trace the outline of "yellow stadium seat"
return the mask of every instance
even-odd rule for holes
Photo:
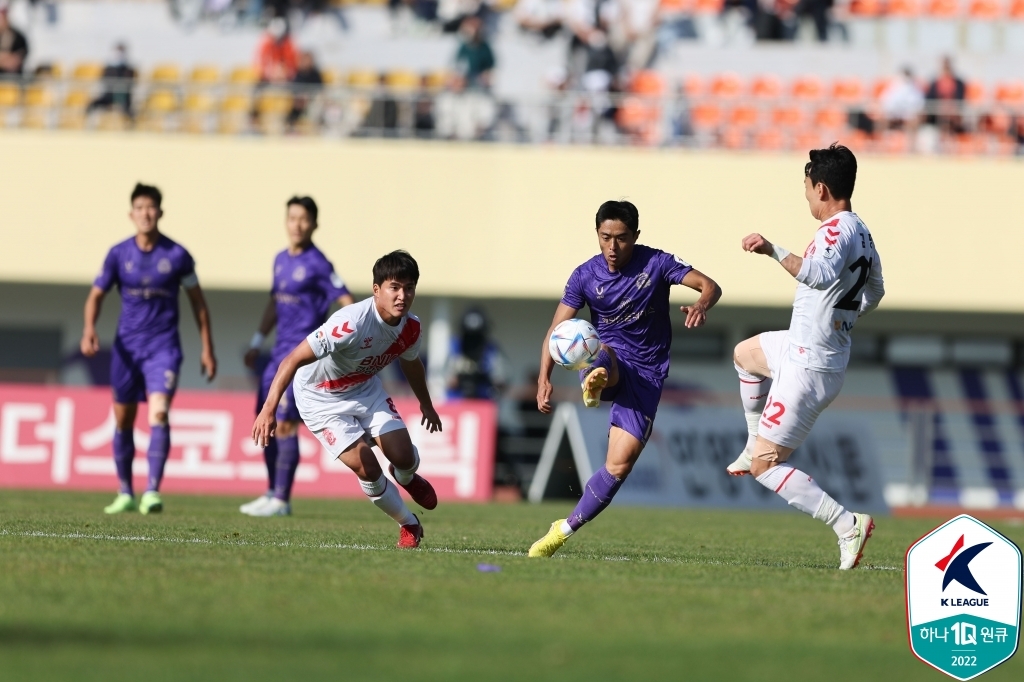
[[[290,94],[283,92],[268,92],[261,95],[257,103],[257,109],[261,115],[283,115],[290,111],[292,106],[292,98]]]
[[[152,113],[161,114],[175,111],[178,107],[177,97],[173,92],[166,90],[158,90],[149,94],[146,100],[145,108],[148,113]]]
[[[181,73],[179,67],[175,64],[159,64],[153,70],[150,75],[150,81],[157,83],[178,83],[181,79]]]
[[[376,88],[379,83],[379,76],[376,72],[368,70],[356,70],[349,73],[346,80],[347,84],[351,87],[359,89],[369,89]]]
[[[426,75],[425,82],[427,89],[434,91],[445,88],[450,78],[450,74],[446,71],[440,70],[430,72]]]
[[[64,102],[64,107],[70,109],[84,109],[88,104],[91,98],[88,92],[84,90],[71,90],[66,96]]]
[[[337,70],[331,69],[326,69],[321,72],[321,74],[325,85],[331,86],[340,83],[342,80],[341,74]]]
[[[259,80],[259,75],[254,67],[248,66],[234,68],[231,72],[228,79],[231,84],[254,84]]]
[[[52,94],[46,86],[40,85],[32,85],[25,89],[24,98],[24,105],[27,107],[39,108],[52,106],[53,102]]]
[[[103,71],[103,66],[96,62],[84,62],[76,65],[72,72],[71,79],[77,81],[95,81],[101,78]]]
[[[406,70],[399,70],[390,72],[385,75],[385,85],[392,90],[414,90],[419,89],[422,79],[418,73]]]
[[[220,71],[218,67],[211,65],[201,65],[193,68],[189,77],[190,82],[198,84],[210,84],[217,83],[220,79]]]
[[[229,94],[222,100],[220,108],[224,112],[248,112],[251,108],[251,99],[248,95],[238,94]]]
[[[11,83],[0,83],[0,108],[9,108],[18,106],[20,102],[21,96],[20,85]]]
[[[184,103],[184,109],[189,112],[201,113],[215,110],[215,100],[209,93],[200,91],[195,91],[189,93],[186,97]]]

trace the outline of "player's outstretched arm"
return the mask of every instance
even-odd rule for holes
[[[267,397],[253,425],[252,437],[256,445],[260,447],[266,447],[270,438],[274,436],[276,429],[276,411],[282,397],[294,378],[295,374],[300,367],[310,364],[317,359],[307,340],[302,340],[280,364],[269,389]]]
[[[562,303],[558,303],[552,322],[549,327],[542,343],[540,363],[540,369],[537,382],[538,386],[537,400],[538,410],[546,415],[552,412],[550,400],[552,389],[550,378],[554,365],[553,360],[548,349],[548,341],[555,327],[560,323],[575,317],[579,310]]]
[[[185,289],[189,299],[199,331],[202,345],[201,360],[202,371],[208,381],[212,381],[216,376],[217,362],[214,354],[210,316],[208,308],[200,286],[198,285]]]
[[[744,251],[765,255],[775,258],[789,274],[796,278],[800,272],[803,262],[803,258],[773,244],[758,233],[752,233],[742,240],[741,245]]]
[[[707,311],[720,300],[722,293],[720,286],[713,280],[695,269],[690,269],[679,283],[701,293],[699,299],[694,303],[688,306],[681,306],[680,310],[686,314],[685,327],[690,328],[702,327],[706,320]]]
[[[412,360],[399,359],[399,364],[408,381],[411,388],[419,401],[422,415],[421,424],[431,433],[442,431],[442,426],[439,416],[433,406],[427,385],[425,371],[422,361],[418,357]]]
[[[253,370],[260,353],[262,344],[265,338],[273,329],[276,325],[277,318],[276,305],[272,296],[268,301],[261,318],[257,331],[254,335],[249,348],[244,357],[244,365]]]
[[[84,308],[84,324],[82,337],[80,343],[80,350],[85,357],[92,357],[101,349],[95,327],[95,325],[99,317],[105,293],[100,287],[93,286],[87,297]]]

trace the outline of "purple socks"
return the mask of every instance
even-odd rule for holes
[[[609,505],[612,499],[624,481],[616,478],[603,466],[599,471],[594,474],[587,483],[582,497],[570,516],[568,517],[567,522],[574,532],[586,523],[592,520]]]
[[[290,498],[291,490],[300,458],[298,434],[283,438],[273,438],[272,443],[276,442],[277,449],[276,458],[276,469],[274,473],[274,497],[287,502]]]
[[[147,457],[149,468],[148,491],[157,491],[162,480],[165,465],[170,448],[169,425],[152,425],[150,429],[150,442]]]
[[[120,493],[133,495],[132,470],[132,465],[135,453],[133,430],[129,429],[125,431],[115,430],[112,444],[115,465],[120,486]]]
[[[273,488],[276,477],[276,465],[278,457],[278,445],[279,439],[275,437],[270,439],[267,445],[263,450],[263,454],[268,476],[268,487]]]
[[[595,358],[594,362],[590,365],[580,370],[579,371],[580,382],[582,384],[590,372],[599,367],[604,367],[610,376],[611,372],[611,357],[603,346]]]

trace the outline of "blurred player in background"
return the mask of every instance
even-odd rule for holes
[[[435,509],[438,500],[432,486],[416,472],[421,461],[407,428],[376,374],[396,359],[420,403],[422,422],[430,432],[440,431],[442,426],[427,389],[424,366],[418,356],[421,344],[421,322],[409,312],[415,297],[419,274],[417,262],[405,251],[396,251],[379,258],[373,268],[373,296],[335,312],[324,325],[306,337],[282,361],[270,387],[266,401],[252,428],[255,444],[265,448],[275,433],[277,408],[289,385],[293,385],[295,401],[303,421],[327,450],[354,471],[371,502],[400,524],[399,548],[418,548],[424,532],[418,518],[408,509],[396,488],[389,483],[365,437],[369,434],[390,462],[389,472],[417,503],[427,509]]]
[[[590,306],[591,318],[603,346],[593,364],[580,372],[584,405],[597,408],[602,400],[612,402],[606,465],[594,474],[587,483],[581,499],[568,519],[554,521],[547,534],[530,547],[529,557],[551,557],[573,533],[607,507],[636,462],[650,436],[668,367],[672,335],[669,299],[671,285],[681,284],[702,293],[696,303],[682,307],[687,329],[704,325],[707,311],[721,298],[721,287],[677,256],[636,243],[640,233],[638,209],[628,201],[607,201],[596,213],[596,230],[601,253],[580,266],[571,275],[542,346],[537,398],[538,409],[545,414],[552,410],[550,375],[554,364],[548,350],[548,340],[557,324],[575,317],[584,304]]]
[[[856,567],[875,525],[869,515],[849,512],[828,495],[809,476],[785,463],[792,452],[804,442],[818,416],[838,396],[844,381],[851,345],[850,333],[858,318],[875,309],[884,295],[881,262],[869,231],[850,206],[858,165],[851,150],[836,144],[827,149],[812,150],[805,168],[805,194],[812,216],[822,222],[802,258],[754,233],[742,239],[743,250],[772,257],[799,282],[789,330],[768,332],[739,343],[733,356],[740,381],[741,396],[748,427],[748,443],[736,461],[726,468],[729,475],[754,475],[759,483],[783,497],[790,505],[830,525],[839,537],[841,571]]]
[[[312,236],[318,225],[318,208],[313,198],[293,196],[286,204],[286,230],[289,246],[274,257],[271,296],[245,358],[246,367],[255,368],[264,339],[277,325],[277,335],[270,361],[263,371],[258,392],[256,410],[258,415],[264,404],[272,381],[282,360],[326,319],[332,302],[344,306],[354,302],[345,285],[323,253],[312,243]],[[277,433],[264,450],[268,476],[268,491],[262,496],[240,507],[240,512],[253,516],[274,516],[290,514],[290,495],[300,455],[298,437],[299,413],[294,401],[293,389],[289,384],[277,407]]]
[[[85,303],[83,336],[79,347],[86,358],[95,355],[101,349],[95,327],[105,294],[116,285],[123,303],[112,350],[111,375],[114,402],[115,428],[112,449],[121,490],[113,503],[104,509],[109,514],[138,510],[145,514],[162,511],[162,500],[158,492],[170,447],[169,412],[183,358],[178,329],[179,318],[178,289],[184,288],[191,304],[202,341],[201,367],[209,382],[215,377],[217,365],[214,354],[209,312],[196,275],[193,258],[184,248],[161,233],[158,224],[162,216],[162,195],[157,188],[139,183],[133,189],[129,216],[137,230],[135,236],[116,245],[110,249]],[[139,401],[147,401],[150,436],[147,458],[149,466],[148,485],[137,506],[133,492],[132,467],[135,452],[133,429]]]

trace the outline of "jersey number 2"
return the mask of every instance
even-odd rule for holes
[[[859,309],[861,303],[858,297],[866,281],[868,275],[873,263],[873,259],[870,260],[861,255],[850,267],[850,271],[859,271],[858,277],[854,285],[849,292],[840,299],[834,306],[835,309],[850,311],[855,311]]]
[[[776,425],[780,425],[780,418],[785,412],[785,406],[779,402],[772,402],[770,396],[762,415],[766,420]],[[768,411],[773,408],[778,408],[773,414],[769,415]]]

